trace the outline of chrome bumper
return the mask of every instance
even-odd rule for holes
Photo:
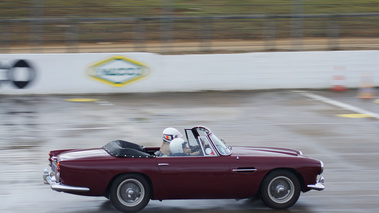
[[[49,168],[45,168],[43,174],[43,180],[45,184],[49,184],[53,190],[60,192],[85,192],[90,191],[90,189],[86,187],[78,187],[65,185],[58,182],[56,182],[56,179],[54,174],[50,171],[49,172]]]
[[[321,176],[317,181],[317,183],[315,184],[307,185],[308,188],[320,191],[325,189],[324,182],[324,178]]]

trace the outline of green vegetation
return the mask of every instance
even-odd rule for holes
[[[360,37],[379,38],[379,0],[246,0],[213,0],[209,1],[197,0],[114,0],[110,1],[98,0],[85,1],[71,0],[0,0],[0,29],[3,34],[0,38],[0,42],[10,45],[19,44],[27,44],[34,40],[43,40],[42,44],[65,44],[70,41],[81,43],[109,42],[118,43],[132,43],[138,41],[143,43],[156,42],[161,42],[163,38],[173,41],[197,41],[201,39],[226,40],[264,40],[266,35],[276,38],[289,38],[294,35],[294,29],[302,29],[299,36],[313,38],[328,37],[328,36],[353,38]],[[367,14],[376,12],[378,16],[362,17],[324,17],[302,18],[295,20],[290,17],[294,14],[314,15],[319,14]],[[287,17],[271,17],[227,19],[209,19],[209,17],[232,16],[263,15],[287,15]],[[135,18],[140,20],[104,20],[107,18]],[[164,20],[160,17],[167,17],[184,18],[179,20]],[[43,18],[44,22],[30,21],[29,18]],[[65,20],[58,20],[54,18],[65,18]],[[332,29],[338,29],[337,33]],[[151,18],[142,20],[140,18]]]
[[[291,14],[294,9],[292,2],[301,7],[303,1],[303,10],[305,14],[355,13],[364,13],[379,12],[379,0],[274,0],[241,0],[237,1],[225,0],[201,1],[203,0],[144,0],[140,1],[134,0],[115,0],[111,1],[97,0],[86,1],[70,0],[1,0],[0,5],[1,11],[0,18],[18,18],[32,16],[33,11],[43,11],[44,17],[63,17],[67,16],[72,17],[128,17],[141,16],[145,17],[152,16],[160,16],[163,14],[171,14],[177,16],[201,16],[224,15],[269,14]]]

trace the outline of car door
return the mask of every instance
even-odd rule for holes
[[[177,156],[175,157],[158,157],[157,161],[163,183],[164,191],[164,199],[196,199],[219,198],[230,198],[229,175],[228,157],[222,156]]]
[[[234,198],[246,198],[254,196],[259,188],[262,177],[262,172],[258,171],[257,166],[257,162],[258,163],[257,159],[245,156],[235,156],[231,155],[229,159],[230,171],[230,184],[232,189],[231,194]]]

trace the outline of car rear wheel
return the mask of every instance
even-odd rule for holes
[[[128,175],[123,175],[117,178],[114,182],[111,187],[110,194],[110,199],[113,205],[119,210],[125,212],[137,212],[143,209],[148,203],[150,199],[150,190],[149,185],[147,181],[143,176],[139,175],[131,174],[126,174]]]
[[[298,179],[292,172],[285,170],[279,170],[269,173],[262,183],[261,190],[261,194],[263,202],[269,207],[276,209],[285,209],[290,207],[296,203],[300,195],[301,187]]]

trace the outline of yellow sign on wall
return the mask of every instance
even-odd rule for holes
[[[147,77],[151,71],[149,66],[139,61],[122,56],[114,56],[105,59],[95,63],[88,66],[85,72],[88,77],[97,81],[116,87],[122,87],[142,79]]]

